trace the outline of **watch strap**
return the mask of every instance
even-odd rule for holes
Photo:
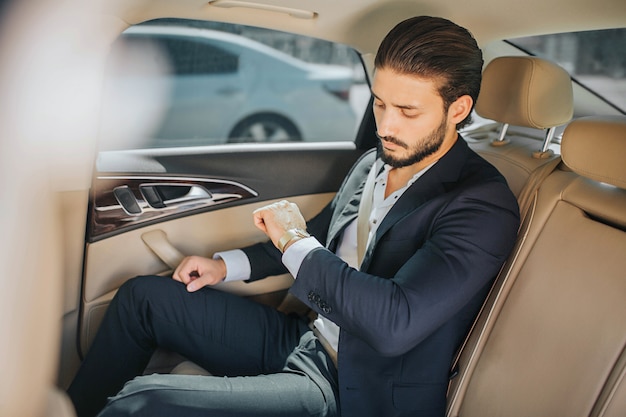
[[[294,228],[296,229],[289,229],[283,234],[279,240],[277,245],[279,250],[283,253],[285,248],[288,244],[294,240],[298,240],[311,236],[307,232],[301,229]]]

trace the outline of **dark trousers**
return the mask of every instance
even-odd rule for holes
[[[261,416],[338,416],[337,375],[332,362],[303,319],[296,316],[288,316],[269,307],[229,294],[208,288],[192,293],[187,292],[185,286],[167,277],[149,276],[131,279],[120,288],[111,303],[96,337],[68,392],[80,417],[94,416],[106,405],[100,416]],[[211,372],[213,376],[159,375],[140,376],[157,346],[179,353]]]

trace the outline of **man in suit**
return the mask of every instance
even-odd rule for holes
[[[444,416],[451,361],[476,315],[498,271],[513,246],[519,224],[517,203],[500,173],[468,148],[456,130],[467,122],[481,86],[482,54],[471,34],[444,18],[418,17],[401,22],[384,39],[377,54],[372,89],[379,150],[365,154],[353,168],[333,201],[307,224],[294,204],[284,201],[264,207],[253,214],[254,222],[271,240],[241,250],[219,253],[213,258],[187,257],[170,277],[137,277],[122,286],[111,304],[99,332],[69,392],[80,416],[93,414],[129,380],[141,373],[158,345],[180,353],[209,370],[214,376],[154,375],[135,378],[110,400],[101,415],[268,416]],[[290,292],[318,315],[316,319],[291,315],[210,288],[215,282],[237,279],[253,280],[288,271],[296,278]]]

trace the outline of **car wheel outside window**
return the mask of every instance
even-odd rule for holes
[[[302,137],[296,126],[288,119],[279,115],[273,114],[258,114],[244,119],[235,126],[229,135],[229,143],[271,142],[301,141]]]

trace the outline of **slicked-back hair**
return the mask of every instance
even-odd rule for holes
[[[446,111],[453,102],[463,95],[469,95],[475,104],[480,90],[483,62],[482,52],[472,34],[466,29],[444,18],[425,16],[418,16],[402,21],[389,32],[380,45],[375,60],[375,69],[389,69],[402,74],[428,79],[434,79],[438,84],[438,90],[444,102],[444,107]],[[457,125],[458,130],[472,120],[469,116]]]

